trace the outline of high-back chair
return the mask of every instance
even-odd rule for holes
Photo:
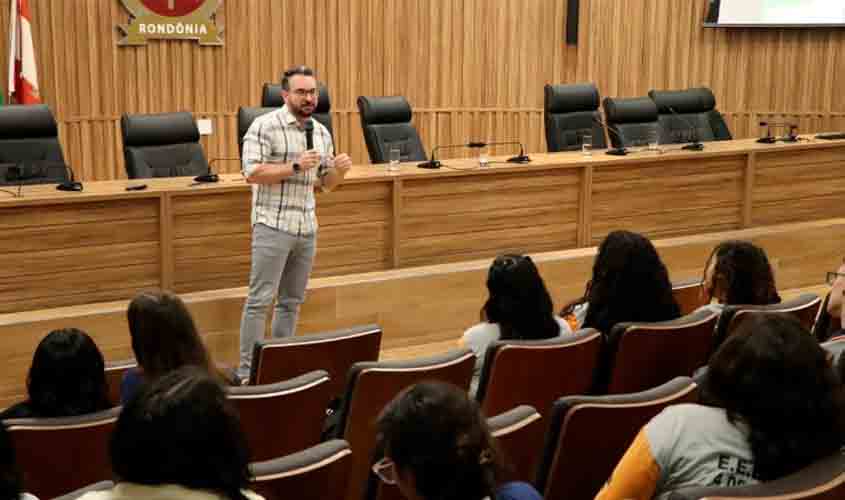
[[[787,313],[795,316],[809,332],[812,328],[823,300],[817,295],[810,293],[804,293],[792,299],[775,304],[765,305],[742,305],[726,306],[721,313],[715,330],[712,350],[713,354],[732,333],[745,317],[752,312],[773,313]]]
[[[346,493],[352,454],[348,443],[342,440],[330,440],[293,454],[271,460],[249,464],[252,477],[250,488],[268,500],[342,500]]]
[[[209,166],[200,143],[200,135],[195,120],[189,112],[175,112],[173,113],[122,115],[121,124],[126,171],[129,179],[202,175],[209,173]]]
[[[112,477],[108,443],[121,408],[112,409],[77,417],[9,419],[5,421],[14,447],[18,466],[23,473],[23,489],[41,498],[52,498]]]
[[[649,97],[629,98],[614,98],[606,97],[603,102],[609,139],[614,148],[628,147],[648,143],[652,135],[659,138],[660,129],[657,106]]]
[[[839,452],[818,461],[799,471],[783,478],[759,484],[736,487],[697,487],[680,489],[669,494],[668,500],[732,500],[736,499],[755,500],[840,500],[845,498],[845,454]]]
[[[396,148],[400,149],[400,161],[421,161],[426,160],[426,154],[419,134],[416,128],[412,123],[412,112],[411,107],[406,98],[402,96],[374,97],[360,96],[357,101],[364,137],[371,163],[388,163],[390,149]]]
[[[331,398],[328,372],[321,370],[317,370],[286,381],[263,385],[229,387],[227,397],[237,408],[253,461],[263,461],[300,451],[319,442],[328,405]]]
[[[63,182],[69,178],[58,136],[58,128],[55,118],[47,105],[0,105],[0,185],[22,183],[30,184]]]
[[[497,415],[519,405],[531,405],[542,415],[547,416],[553,402],[563,396],[587,393],[590,389],[597,364],[602,341],[601,333],[593,329],[585,329],[566,336],[534,341],[496,341],[488,347],[476,395],[486,415]]]
[[[366,361],[377,361],[381,344],[382,330],[378,325],[372,324],[323,333],[259,340],[255,346],[251,365],[250,384],[267,384],[289,379],[317,369],[322,369],[328,372],[330,379],[328,383],[330,393],[334,396],[339,396],[344,390],[347,373],[354,363]]]
[[[716,109],[716,101],[711,89],[702,87],[683,90],[649,91],[648,96],[654,101],[658,108],[659,120],[661,127],[661,143],[669,144],[700,141],[731,140],[732,136],[721,114]]]
[[[243,143],[245,136],[255,119],[261,116],[277,109],[274,107],[239,107],[237,116],[238,138],[238,146],[239,156],[243,156]]]
[[[577,396],[561,398],[554,405],[545,439],[543,452],[537,475],[536,486],[546,500],[593,500],[643,425],[669,405],[696,401],[697,397],[697,385],[688,377],[679,377],[656,388],[638,393],[606,396]]]
[[[719,316],[717,312],[708,309],[704,309],[672,321],[633,323],[624,322],[616,324],[608,337],[607,348],[610,357],[609,364],[610,375],[607,390],[607,394],[618,394],[642,391],[658,386],[680,376],[692,376],[696,369],[706,364],[713,339],[713,331]]]
[[[468,390],[476,357],[469,349],[457,349],[441,355],[405,361],[375,362],[356,363],[350,368],[343,403],[338,416],[337,436],[348,441],[353,451],[352,467],[346,500],[360,500],[364,492],[376,439],[374,423],[385,406],[399,393],[407,387],[426,380],[437,380],[447,382]]]
[[[599,149],[606,148],[605,133],[599,109],[600,100],[599,91],[592,82],[582,84],[560,84],[554,85],[548,84],[544,86],[544,120],[547,148],[549,152],[572,151],[581,149],[585,135],[592,135],[592,147]]]
[[[124,360],[107,363],[105,367],[105,375],[108,388],[108,394],[110,403],[115,406],[121,406],[121,387],[124,374],[129,370],[138,366],[135,359]]]

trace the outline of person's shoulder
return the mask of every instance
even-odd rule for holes
[[[668,435],[675,433],[683,433],[692,432],[691,429],[703,430],[708,428],[719,427],[727,421],[725,409],[692,403],[684,403],[666,407],[647,424],[650,436],[662,433]]]
[[[481,322],[469,328],[464,332],[463,337],[464,341],[468,343],[479,342],[491,342],[497,340],[500,336],[500,328],[496,323]]]
[[[538,491],[530,484],[525,482],[515,481],[503,484],[497,489],[496,496],[496,500],[542,500],[542,498]]]
[[[259,126],[274,125],[278,125],[280,122],[280,118],[284,116],[287,110],[283,107],[280,107],[268,112],[258,116],[252,121],[251,127]]]
[[[264,497],[250,490],[242,490],[242,492],[247,499],[252,500],[265,500]]]
[[[28,400],[26,401],[19,402],[7,408],[0,413],[0,420],[23,418],[32,418],[37,417],[32,407],[31,403]]]

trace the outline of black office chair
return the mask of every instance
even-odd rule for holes
[[[313,113],[312,117],[327,128],[333,138],[333,127],[331,113],[331,102],[328,89],[323,83],[318,81],[318,100],[316,108]],[[268,108],[281,107],[285,104],[281,94],[282,90],[281,84],[265,83],[262,90],[262,107]]]
[[[601,123],[601,116],[598,110],[600,101],[599,92],[595,85],[591,83],[584,84],[560,85],[544,85],[544,118],[547,147],[549,152],[580,150],[584,135],[591,135],[593,148],[606,149],[604,128]]]
[[[239,156],[243,156],[243,145],[244,137],[255,119],[279,108],[271,107],[240,107],[238,110],[237,120],[238,134],[238,142]]]
[[[652,134],[660,135],[657,105],[648,96],[638,98],[605,98],[603,104],[610,141],[614,148],[627,147],[635,145],[648,143]]]
[[[58,138],[57,124],[47,105],[9,105],[0,107],[0,184],[36,184],[65,182],[68,178],[68,172]]]
[[[701,141],[730,140],[732,136],[721,114],[716,109],[716,100],[711,90],[707,88],[694,88],[680,91],[661,91],[651,90],[648,95],[654,101],[658,108],[661,131],[661,143],[669,144]]]
[[[170,113],[137,115],[124,114],[121,119],[121,127],[124,145],[124,154],[127,174],[130,179],[160,177],[193,176],[209,173],[209,166],[199,141],[200,137],[198,128],[191,114],[187,112]]]
[[[418,132],[412,123],[412,111],[410,105],[404,96],[374,97],[358,96],[357,105],[360,113],[363,132],[371,163],[388,163],[389,150],[393,148],[400,148],[400,161],[423,161],[427,159],[424,147]]]

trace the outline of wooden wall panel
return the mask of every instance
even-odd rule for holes
[[[237,157],[236,114],[239,106],[258,105],[262,82],[277,81],[283,68],[296,63],[312,64],[331,90],[338,150],[350,152],[357,163],[368,162],[355,103],[357,95],[406,95],[415,109],[415,119],[427,147],[476,139],[521,139],[530,152],[543,152],[542,89],[544,83],[595,81],[603,96],[643,96],[650,88],[667,89],[703,85],[711,87],[736,137],[755,136],[761,119],[797,119],[803,132],[845,129],[845,62],[845,30],[714,30],[701,27],[708,0],[582,0],[578,47],[565,45],[565,0],[227,0],[217,18],[225,27],[224,47],[201,47],[192,42],[153,42],[141,47],[116,47],[117,26],[129,17],[118,0],[31,0],[35,43],[42,95],[59,119],[61,140],[70,164],[84,180],[124,178],[119,122],[120,114],[188,110],[213,122],[214,134],[202,140],[209,158]],[[0,0],[0,67],[6,68],[9,0]],[[237,162],[219,161],[220,171],[237,171]],[[457,151],[449,156],[464,156],[470,153]]]

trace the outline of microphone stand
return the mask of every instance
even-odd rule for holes
[[[469,147],[465,144],[452,144],[450,145],[441,145],[436,146],[432,149],[431,156],[431,160],[418,164],[418,168],[433,169],[437,169],[441,168],[442,163],[436,159],[436,153],[441,150],[463,148]]]
[[[687,120],[674,110],[674,108],[670,106],[667,106],[674,116],[680,120],[689,127],[689,129],[692,133],[690,139],[690,144],[683,145],[682,150],[696,151],[700,151],[704,150],[704,144],[699,141],[698,138],[697,127],[694,126]]]
[[[624,141],[620,135],[616,131],[594,116],[593,121],[601,126],[608,131],[609,135],[611,132],[619,141],[622,147],[608,149],[606,153],[607,155],[620,156],[624,156],[630,153],[624,145]]]
[[[470,148],[480,148],[492,146],[519,145],[520,149],[519,154],[505,160],[510,163],[524,164],[529,162],[532,160],[525,153],[523,144],[519,141],[502,141],[500,142],[469,142],[466,146]]]

